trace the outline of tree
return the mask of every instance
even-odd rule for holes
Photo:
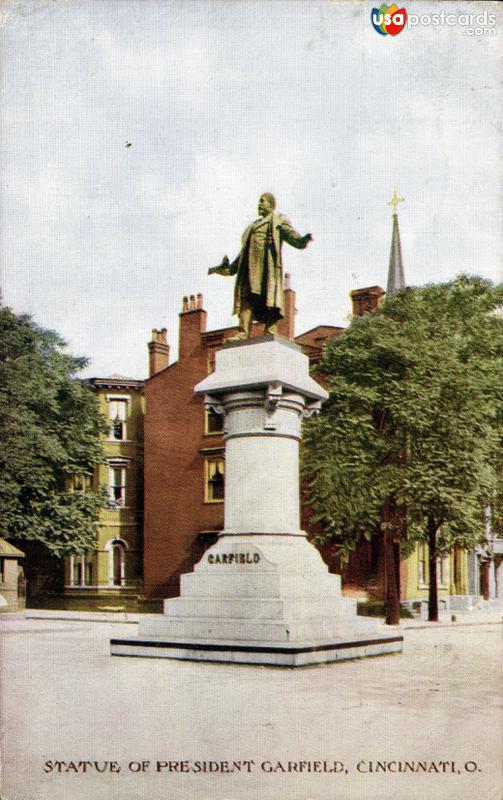
[[[347,556],[363,534],[369,539],[382,536],[389,566],[386,588],[387,622],[398,621],[398,597],[393,553],[400,547],[406,554],[419,540],[428,542],[430,557],[429,619],[438,620],[436,576],[437,555],[454,547],[472,548],[484,538],[484,509],[498,494],[503,418],[503,320],[492,312],[503,302],[503,288],[480,278],[463,276],[449,283],[407,290],[388,298],[378,310],[354,321],[348,330],[328,341],[320,367],[329,382],[330,396],[319,417],[306,426],[304,441],[304,468],[315,520],[323,527],[319,540],[336,539]]]
[[[26,315],[17,315],[3,306],[0,311],[0,503],[2,510],[2,535],[7,538],[34,540],[43,543],[53,554],[60,556],[71,553],[83,553],[93,548],[99,511],[104,502],[101,492],[69,491],[72,476],[91,479],[94,465],[104,458],[99,436],[105,429],[105,423],[99,413],[94,394],[85,382],[75,377],[86,364],[86,359],[71,356],[64,352],[65,342],[54,332],[40,328]]]

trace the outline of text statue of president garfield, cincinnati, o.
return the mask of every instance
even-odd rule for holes
[[[220,264],[208,270],[208,274],[216,273],[229,276],[236,275],[233,313],[239,316],[239,329],[235,339],[246,339],[250,337],[250,330],[252,321],[264,322],[265,326],[264,334],[273,334],[277,332],[277,323],[284,315],[284,294],[281,249],[283,241],[298,249],[304,249],[313,238],[310,233],[302,236],[295,231],[286,217],[275,212],[276,200],[272,194],[266,192],[260,196],[258,207],[259,218],[247,227],[242,237],[242,245],[240,253],[231,264],[225,255]]]

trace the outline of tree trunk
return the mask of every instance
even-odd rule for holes
[[[386,615],[385,622],[388,625],[399,625],[400,619],[400,611],[399,592],[397,576],[399,573],[399,564],[397,564],[397,551],[396,544],[394,540],[395,534],[393,523],[393,504],[389,497],[384,504],[382,515],[383,528],[384,562],[385,602]]]
[[[400,602],[401,590],[400,563],[401,565],[401,548],[400,541],[395,536],[394,545],[394,553],[395,571],[396,589],[398,598],[398,602]]]
[[[428,517],[428,533],[429,555],[429,598],[428,621],[438,622],[438,600],[437,577],[437,549],[436,542],[437,526],[433,517]]]

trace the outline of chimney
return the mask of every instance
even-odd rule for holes
[[[203,307],[203,295],[199,292],[197,295],[183,296],[182,310],[179,316],[179,361],[187,357],[200,345],[201,339],[201,334],[206,331],[206,322],[207,314]]]
[[[380,304],[385,293],[385,291],[379,286],[372,286],[354,290],[350,294],[353,308],[352,312],[354,317],[362,316],[369,311],[374,311]]]
[[[162,330],[152,329],[152,340],[148,342],[149,358],[149,377],[151,377],[169,366],[169,346],[167,342],[167,328],[160,329]]]
[[[278,323],[278,334],[287,338],[293,340],[295,335],[295,316],[297,311],[295,307],[296,299],[296,293],[291,287],[291,276],[287,272],[284,276],[284,294],[285,316]]]

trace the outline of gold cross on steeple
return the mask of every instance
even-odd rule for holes
[[[387,202],[387,204],[393,206],[393,213],[395,216],[396,212],[396,208],[399,202],[402,202],[406,199],[402,197],[401,198],[397,197],[396,187],[393,190],[393,195],[391,201]]]

